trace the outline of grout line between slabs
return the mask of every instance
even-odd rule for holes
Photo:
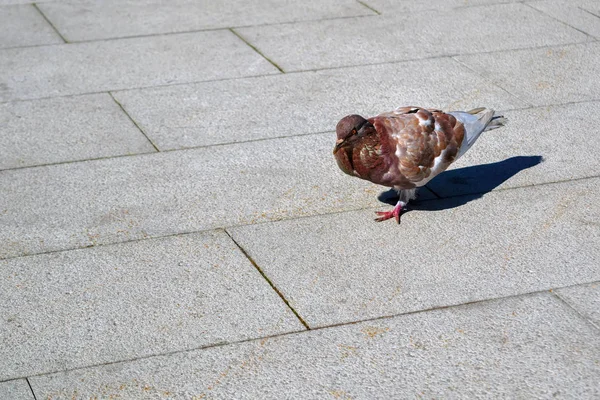
[[[0,257],[0,261],[29,257],[81,250],[99,247],[108,246],[119,245],[127,243],[133,243],[146,240],[157,240],[182,235],[191,235],[220,230],[224,230],[229,234],[227,230],[241,227],[274,223],[282,221],[299,220],[323,216],[340,214],[380,208],[380,206],[360,206],[362,207],[298,216],[278,219],[266,220],[258,222],[243,224],[235,224],[223,227],[224,226],[207,227],[207,228],[190,231],[183,231],[153,236],[141,237],[127,240],[87,245],[88,246],[66,248],[27,254],[15,255],[4,258]],[[540,183],[514,187],[495,189],[489,192],[479,192],[453,195],[434,199],[423,200],[422,203],[445,200],[460,197],[469,196],[507,191],[524,189],[536,187],[595,179],[600,178],[600,175],[590,176],[557,181]]]
[[[194,146],[180,148],[168,149],[162,151],[164,152],[175,152],[189,150],[193,150],[197,149],[206,148],[226,146],[266,141],[275,140],[288,139],[298,137],[302,137],[316,135],[330,134],[335,133],[335,130],[327,130],[325,131],[321,131],[304,133],[296,134],[285,135],[270,137],[257,138],[234,142],[220,143],[210,144],[206,145]]]
[[[148,155],[160,153],[166,153],[182,151],[187,151],[206,148],[235,145],[258,142],[293,138],[331,133],[336,131],[331,130],[267,137],[257,138],[239,141],[218,143],[161,150],[159,150],[132,118],[126,113],[129,118],[144,135],[157,151],[151,152],[142,152],[130,154],[123,154],[75,160],[60,161],[56,162],[24,166],[19,166],[0,169],[0,172],[27,169],[87,162],[92,161],[107,160],[119,158],[124,158]],[[540,108],[563,106],[600,102],[600,98],[598,99],[581,100],[558,103],[539,105],[530,104],[502,88],[498,86],[496,86],[525,104],[521,107],[517,107],[500,110],[498,112],[505,112],[522,111]],[[59,96],[62,97],[73,97],[89,95],[90,94],[77,95]],[[125,111],[118,101],[117,103],[125,113]],[[26,101],[36,101],[34,100],[21,100],[17,102]],[[93,94],[108,93],[106,92],[97,92]],[[550,182],[553,183],[564,182],[562,181]],[[114,96],[112,100],[116,101]]]
[[[565,106],[581,104],[588,103],[593,103],[600,102],[600,97],[599,99],[583,100],[576,100],[559,103],[555,103],[538,105],[533,104],[529,105],[524,105],[523,107],[505,108],[507,109],[495,110],[502,113],[509,112],[529,110],[535,109],[539,109],[551,107]],[[516,96],[511,93],[507,91],[506,93],[516,97]],[[518,96],[517,99],[522,100]],[[527,103],[523,99],[522,102]]]
[[[229,28],[229,31],[241,40],[248,46],[272,65],[276,68],[282,73],[285,74],[286,72],[276,63],[268,57],[256,47],[253,45],[240,34],[233,29],[234,28]]]
[[[34,399],[35,400],[37,400],[37,396],[36,396],[31,384],[28,377],[26,378],[25,379],[28,385],[32,395]]]
[[[157,151],[136,153],[132,154],[125,154],[77,160],[62,161],[51,163],[40,164],[28,166],[15,167],[0,169],[0,174],[4,171],[9,171],[35,168],[61,165],[65,165],[77,163],[84,163],[90,161],[108,160],[113,159],[133,157],[139,156],[154,155],[158,153],[166,153],[184,151],[188,151],[207,148],[235,145],[250,143],[285,139],[315,135],[330,134],[335,132],[330,130],[331,131],[324,131],[295,134],[286,135],[273,137],[269,137],[250,139],[242,141],[219,143],[195,146],[170,149],[166,149],[161,151],[154,146]],[[153,142],[148,139],[151,143]]]
[[[572,46],[583,46],[600,41],[598,40],[589,40],[587,41],[548,45],[509,49],[494,50],[470,53],[448,54],[429,56],[431,57],[414,58],[399,60],[393,60],[351,65],[347,65],[302,69],[287,71],[283,74],[277,72],[254,75],[230,77],[172,83],[158,84],[150,86],[138,86],[123,88],[108,89],[111,92],[136,91],[172,87],[228,81],[232,81],[244,79],[263,78],[285,75],[300,74],[309,72],[332,71],[375,66],[411,63],[441,59],[449,59],[460,62],[456,57],[465,57],[508,52],[532,50],[551,49]],[[88,95],[106,93],[108,90],[92,91],[51,96],[47,96],[28,98],[18,98],[6,100],[0,100],[0,104],[18,102],[22,102]],[[29,47],[41,47],[44,45],[28,46]],[[55,44],[43,46],[58,46]],[[557,103],[558,106],[563,103]]]
[[[286,305],[293,313],[300,322],[307,330],[311,330],[310,326],[307,323],[291,305],[282,293],[268,277],[264,271],[260,268],[256,262],[242,246],[238,243],[230,232],[226,229],[224,229],[226,233],[233,242],[266,281],[282,300]]]
[[[529,188],[572,182],[576,182],[589,179],[595,179],[600,178],[600,174],[597,175],[573,178],[553,181],[549,182],[545,182],[528,184],[520,186],[503,188],[495,188],[490,191],[467,193],[462,193],[454,195],[446,196],[442,196],[439,200],[443,200],[466,196],[485,195],[490,193]],[[423,200],[423,202],[434,201],[439,201],[436,199],[431,199],[427,200]]]
[[[366,18],[375,17],[382,14],[382,13],[366,3],[362,0],[356,0],[359,4],[377,14],[376,15],[368,14],[326,17],[310,19],[275,22],[258,23],[247,25],[209,27],[185,30],[156,32],[144,34],[130,35],[89,39],[67,41],[57,29],[41,11],[36,3],[24,3],[33,5],[53,28],[66,44],[89,43],[118,40],[123,39],[130,39],[152,37],[202,32],[221,31],[235,29],[258,28],[267,26],[296,24],[317,22],[358,18]],[[491,4],[469,4],[450,7],[450,9],[463,9],[485,7],[507,4],[527,4],[523,1],[499,1]],[[36,47],[57,45],[58,44],[44,44],[8,47],[11,48]],[[408,12],[408,15],[416,14],[416,12]],[[582,9],[583,10],[595,16],[592,12]]]
[[[521,97],[514,94],[507,89],[502,86],[493,79],[490,79],[484,76],[482,72],[476,70],[466,63],[458,59],[459,56],[452,56],[451,59],[462,67],[467,69],[479,77],[485,82],[487,82],[508,94],[510,96],[516,99],[521,102],[527,106],[526,108],[537,107],[527,100],[521,98]]]
[[[232,345],[241,344],[254,341],[277,338],[294,334],[307,332],[307,330],[300,330],[258,337],[255,337],[228,342],[220,342],[191,348],[169,351],[161,353],[149,354],[122,360],[110,361],[87,365],[86,366],[74,367],[61,370],[56,370],[29,375],[27,378],[23,377],[14,377],[2,380],[0,378],[0,383],[18,380],[44,376],[55,374],[100,367],[104,366],[113,365],[129,362],[133,362],[158,357],[164,357],[195,351],[213,348],[217,348]]]
[[[531,51],[564,47],[571,46],[579,46],[586,45],[599,41],[597,40],[588,40],[584,41],[577,41],[559,44],[555,44],[513,48],[507,49],[500,49],[481,51],[462,53],[452,53],[397,60],[390,60],[367,63],[345,65],[291,70],[286,72],[286,74],[339,70],[354,68],[405,63],[412,63],[422,61],[428,61],[447,58],[451,59],[455,57],[464,57],[484,55],[489,55],[499,53],[526,51]],[[377,16],[370,16],[373,18]],[[240,78],[232,78],[236,79]]]
[[[133,118],[125,109],[123,105],[114,97],[113,93],[109,91],[108,94],[119,107],[122,111],[134,125],[139,131],[147,140],[154,148],[156,152],[160,152],[159,148],[157,146],[150,138]]]
[[[311,332],[340,327],[357,325],[363,323],[373,322],[435,311],[478,304],[482,304],[522,297],[533,296],[543,294],[552,294],[554,290],[577,286],[594,282],[583,282],[558,288],[538,290],[522,293],[496,297],[487,298],[460,303],[441,306],[433,306],[429,308],[386,315],[345,322],[337,323],[315,327],[309,330],[293,331],[266,336],[239,340],[230,342],[222,342],[198,347],[153,354],[115,361],[105,362],[79,367],[68,368],[63,370],[56,370],[30,375],[27,377],[14,377],[3,380],[0,380],[0,383],[22,379],[28,379],[34,377],[46,376],[59,373],[67,373],[73,371],[83,370],[105,366],[132,362],[159,357],[165,357],[189,352],[240,344],[268,339],[277,339],[295,335],[308,334]]]
[[[597,18],[600,18],[600,15],[598,15],[582,7],[576,7],[583,11]]]
[[[571,304],[554,290],[550,291],[559,301],[563,303],[578,316],[590,324],[596,329],[600,332],[600,326],[596,325],[596,323],[580,312],[575,306]],[[580,286],[578,285],[572,285],[575,286]],[[591,282],[589,283],[593,283],[595,282]],[[582,285],[584,284],[579,284]],[[559,288],[562,289],[564,288]]]
[[[502,5],[517,4],[521,4],[529,0],[497,0],[493,2],[489,3],[472,4],[468,4],[469,0],[465,0],[464,3],[468,3],[465,5],[457,5],[450,8],[453,9],[460,9],[469,8],[484,7],[488,7]],[[532,0],[535,1],[537,0]]]
[[[375,14],[379,15],[383,14],[382,13],[374,8],[363,1],[359,0],[356,0],[357,2],[366,8],[374,12]]]
[[[76,160],[61,161],[50,163],[46,163],[28,166],[20,166],[0,169],[0,174],[3,172],[14,171],[37,168],[62,165],[66,165],[78,163],[83,163],[91,161],[109,160],[114,159],[125,158],[143,155],[157,154],[156,150],[150,152],[143,152],[131,154],[126,154],[114,155],[99,157]]]
[[[67,41],[56,28],[41,11],[38,7],[36,3],[24,3],[30,4],[37,8],[40,13],[44,17],[66,44],[89,43],[118,40],[163,36],[192,33],[230,30],[235,29],[258,28],[267,26],[296,24],[348,19],[359,18],[368,18],[383,14],[382,13],[361,0],[355,0],[361,5],[375,13],[377,15],[365,14],[327,17],[301,20],[297,20],[278,22],[270,22],[245,25],[210,27],[201,28],[177,31],[167,31],[142,34],[100,38]],[[490,4],[470,4],[451,7],[450,9],[463,9],[485,7],[507,4],[523,4],[524,1],[500,1]],[[43,44],[19,46],[7,47],[8,48],[15,48],[36,47],[58,45],[50,43],[48,44]],[[409,12],[408,16],[417,12]],[[586,10],[581,9],[591,14],[596,15]]]
[[[59,37],[63,40],[64,44],[65,44],[69,43],[56,27],[41,10],[37,4],[38,3],[30,3],[44,19],[52,28]],[[57,45],[55,44],[49,44],[52,45]],[[30,47],[32,46],[27,46]]]
[[[142,86],[92,91],[87,92],[71,93],[59,95],[27,98],[19,98],[8,100],[0,100],[0,104],[22,102],[30,102],[40,100],[46,100],[58,98],[73,97],[107,93],[108,92],[114,93],[119,92],[147,90],[173,87],[218,82],[229,81],[233,81],[241,79],[245,79],[262,78],[283,75],[276,72],[262,74],[242,76],[228,77],[219,78],[204,80],[190,81],[174,83],[157,84],[150,86]]]
[[[41,47],[56,45],[62,45],[67,43],[37,43],[39,44],[20,45],[14,46],[0,47],[0,51],[6,50],[23,49]],[[18,101],[20,100],[16,100],[14,101]]]
[[[403,316],[418,314],[432,311],[448,309],[483,303],[485,303],[522,297],[531,296],[547,293],[552,289],[544,289],[534,291],[504,296],[486,298],[477,300],[467,301],[463,303],[435,306],[429,308],[380,316],[353,321],[337,323],[328,325],[319,326],[312,329],[314,331],[326,329],[359,324],[369,322],[395,318]]]
[[[524,1],[523,5],[540,13],[541,14],[546,16],[562,24],[583,34],[589,37],[590,38],[595,40],[596,38],[590,34],[582,30],[571,25],[565,21],[561,20],[562,19],[557,18],[543,10],[538,9],[534,7],[530,4]]]
[[[421,200],[422,203],[439,201],[462,197],[467,197],[477,195],[484,195],[507,191],[533,188],[536,187],[582,181],[582,180],[595,179],[600,178],[600,174],[598,175],[548,182],[512,187],[495,189],[491,191],[468,193],[452,195],[435,199]],[[298,220],[313,218],[321,216],[334,215],[355,212],[359,211],[374,210],[381,208],[381,206],[361,206],[356,208],[332,211],[323,213],[317,213],[310,215],[304,215],[272,220],[268,220],[245,224],[231,225],[225,228],[227,229],[238,228],[249,226],[260,225],[279,222],[283,221]],[[13,258],[22,257],[20,256],[10,257]],[[172,234],[168,236],[173,236],[176,234]],[[146,240],[142,238],[138,240]]]
[[[92,43],[108,41],[114,41],[130,39],[149,38],[164,36],[178,35],[210,32],[227,31],[233,29],[237,29],[258,28],[277,25],[288,25],[302,23],[308,23],[325,21],[340,20],[358,18],[366,18],[373,17],[376,15],[368,14],[362,14],[358,15],[340,16],[310,19],[295,21],[290,21],[267,23],[262,23],[251,25],[243,25],[227,26],[209,27],[193,29],[173,31],[168,31],[127,35],[115,37],[101,37],[93,39],[72,40],[67,44],[77,44]],[[44,44],[20,46],[15,46],[10,48],[50,46],[56,44]]]

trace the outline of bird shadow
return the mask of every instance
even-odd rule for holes
[[[428,183],[426,187],[435,194],[441,194],[440,198],[428,196],[424,196],[410,203],[406,211],[415,210],[436,211],[455,208],[482,197],[521,171],[537,165],[544,161],[542,156],[517,156],[498,162],[461,168],[444,172]],[[387,204],[395,205],[398,199],[397,193],[393,189],[379,194],[378,199]]]

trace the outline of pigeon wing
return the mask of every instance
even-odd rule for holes
[[[398,189],[408,189],[425,185],[431,179],[446,169],[455,159],[464,138],[464,127],[453,115],[437,110],[431,110],[415,107],[401,107],[393,111],[381,114],[372,119],[375,127],[380,134],[382,143],[386,141],[390,149],[390,155],[396,159],[390,165],[386,175],[389,180],[393,181],[393,186]]]

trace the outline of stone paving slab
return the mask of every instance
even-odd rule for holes
[[[594,134],[588,127],[593,126],[600,126],[600,102],[591,102],[502,112],[508,119],[508,124],[501,129],[486,132],[470,150],[454,164],[452,169],[435,178],[428,185],[434,192],[443,197],[464,194],[485,192],[494,189],[510,188],[596,176],[600,176],[600,166],[595,157],[600,151],[600,140],[593,139]]]
[[[209,0],[125,1],[60,0],[56,1],[0,0],[0,193],[0,399],[35,398],[25,377],[31,379],[37,398],[414,398],[593,398],[600,397],[600,318],[597,314],[600,252],[600,172],[594,161],[600,145],[593,135],[599,109],[598,27],[600,4],[597,0],[435,0],[428,2],[379,0],[229,1],[226,8]],[[372,114],[408,103],[456,110],[484,105],[505,112],[510,121],[506,128],[488,133],[454,168],[430,184],[442,200],[426,189],[400,224],[372,222],[375,210],[391,209],[385,189],[341,174],[331,155],[335,122],[346,113]],[[227,234],[233,235],[314,330],[309,332]],[[112,98],[114,94],[164,153],[158,153]],[[52,23],[72,41],[86,42],[63,44]],[[291,74],[281,74],[260,52]]]
[[[597,17],[600,18],[600,5],[597,1],[591,0],[578,0],[579,4],[581,4],[581,8],[587,11]]]
[[[64,1],[65,0],[0,0],[0,5],[6,5],[25,4],[29,4],[36,3],[36,4],[44,2]],[[66,0],[66,1],[73,2],[86,1],[84,0]]]
[[[335,134],[322,134],[174,152],[170,152],[15,170],[0,171],[0,186],[3,191],[0,202],[0,258],[109,243],[243,224],[362,208],[378,204],[377,195],[385,188],[345,176],[338,168],[332,155]]]
[[[573,0],[572,2],[568,0],[563,0],[563,3],[565,6],[574,5],[578,6],[581,9],[586,11],[591,14],[596,16],[596,17],[600,18],[600,3],[595,0]],[[540,1],[538,0],[527,0],[530,1]],[[552,0],[557,1],[559,0]]]
[[[418,13],[407,13],[314,22],[262,26],[236,29],[242,36],[286,71],[368,64],[451,55],[581,42],[590,40],[589,36],[567,26],[540,12],[522,4],[500,4],[486,7],[469,7]]]
[[[484,105],[498,109],[519,108],[526,104],[485,81],[462,65],[449,58],[431,60],[288,74],[157,88],[116,92],[115,96],[146,133],[161,150],[172,149],[315,132],[333,131],[339,119],[348,114],[359,113],[371,116],[406,104],[455,109],[469,109]],[[439,83],[443,75],[443,84]]]
[[[429,201],[403,216],[402,224],[372,222],[374,209],[232,228],[227,229],[311,327],[322,326],[518,294],[599,280],[600,232],[595,221],[600,220],[600,207],[595,198],[600,195],[600,178],[489,193],[479,199],[474,196]]]
[[[394,0],[365,0],[364,3],[383,14],[402,12],[410,12],[414,13],[429,10],[435,10],[456,8],[463,7],[480,6],[519,2],[521,0],[430,0],[426,2],[418,0],[404,0],[400,1]]]
[[[600,99],[600,82],[597,78],[600,74],[600,42],[539,49],[531,49],[497,53],[460,56],[456,58],[482,75],[485,79],[489,79],[518,97],[535,105],[547,105]]]
[[[188,31],[285,22],[366,15],[375,15],[373,11],[354,0],[308,0],[300,2],[288,0],[284,1],[272,0],[253,1],[239,0],[224,2],[217,2],[209,0],[171,0],[167,2],[159,2],[148,0],[113,0],[100,2],[90,1],[43,3],[39,7],[68,41],[91,40],[131,36]]]
[[[7,103],[0,104],[0,139],[3,144],[0,148],[0,169],[12,168],[129,154],[155,152],[154,147],[108,94],[89,95]]]
[[[0,48],[26,46],[49,44],[60,43],[64,43],[62,39],[47,22],[33,5],[24,5],[0,6]]]
[[[0,69],[4,72],[0,79],[0,101],[68,95],[140,87],[278,73],[277,69],[231,32],[227,31],[209,31],[205,32],[168,35],[149,38],[133,38],[96,42],[0,50]]]
[[[585,317],[592,321],[600,330],[600,282],[595,282],[589,284],[569,287],[556,290],[557,294]]]
[[[0,380],[195,348],[203,346],[266,336],[305,329],[291,311],[224,232],[220,231],[135,242],[0,261],[0,321]]]
[[[598,4],[597,1],[588,1],[586,2],[574,0],[567,1],[561,0],[544,0],[538,1],[528,2],[527,5],[531,6],[557,19],[600,39],[600,11],[596,15],[581,6],[586,6],[594,10],[593,4]],[[600,6],[596,6],[596,10],[600,10]]]
[[[0,6],[3,5],[27,4],[31,4],[35,3],[35,4],[51,2],[62,1],[67,1],[71,3],[80,2],[85,2],[90,0],[0,0]]]
[[[138,399],[145,398],[196,399],[232,398],[241,399],[270,398],[351,398],[356,399],[429,398],[593,398],[600,395],[600,386],[597,378],[600,373],[600,334],[566,305],[548,293],[543,293],[379,320],[179,354],[31,378],[32,387],[38,398],[57,400],[73,396]]]
[[[4,382],[0,382],[0,398],[8,400],[35,400],[35,399],[25,379],[19,379],[21,380],[16,380]]]

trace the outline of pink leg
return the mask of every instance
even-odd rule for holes
[[[399,225],[400,221],[400,216],[404,207],[406,206],[406,203],[402,202],[403,201],[398,201],[398,202],[392,211],[386,211],[376,212],[376,213],[379,217],[374,220],[378,222],[384,221],[393,217],[394,217]]]

